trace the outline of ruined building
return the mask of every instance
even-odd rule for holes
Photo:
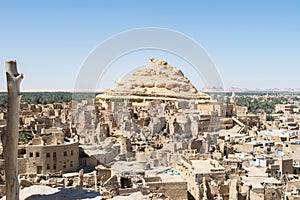
[[[189,138],[196,137],[199,133],[208,129],[210,123],[204,123],[207,119],[207,113],[204,114],[199,108],[203,105],[211,103],[211,99],[209,95],[199,92],[184,75],[180,70],[164,61],[162,61],[151,58],[151,64],[137,70],[131,75],[119,81],[115,81],[117,85],[116,89],[111,89],[107,90],[102,94],[97,95],[95,101],[96,108],[89,106],[82,106],[80,109],[76,108],[78,116],[76,122],[82,121],[85,122],[77,125],[85,130],[79,139],[83,142],[90,143],[97,143],[105,138],[114,134],[119,131],[124,135],[128,137],[144,138],[151,137],[156,134],[164,134],[168,136],[183,138]]]

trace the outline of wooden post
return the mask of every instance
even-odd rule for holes
[[[6,200],[19,200],[19,192],[18,169],[18,159],[17,161],[18,153],[19,127],[19,115],[21,95],[20,92],[20,85],[23,78],[23,74],[19,74],[17,70],[17,66],[16,61],[6,61],[6,66],[7,88],[8,92],[7,109],[7,132],[5,135],[3,147],[4,147],[5,174],[6,188]]]

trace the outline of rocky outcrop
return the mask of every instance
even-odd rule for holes
[[[190,98],[195,99],[202,98],[209,99],[209,96],[203,93],[198,92],[194,85],[192,85],[189,79],[185,77],[182,71],[175,67],[167,63],[167,61],[162,60],[158,60],[154,58],[150,58],[151,63],[145,67],[141,68],[137,70],[130,76],[123,78],[122,80],[116,81],[117,87],[115,90],[115,94],[127,95],[125,94],[132,95],[150,96],[159,97],[168,97],[183,98],[185,99]]]

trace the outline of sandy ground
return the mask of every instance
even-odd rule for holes
[[[20,200],[98,200],[102,199],[99,193],[93,192],[89,192],[85,190],[76,190],[60,188],[53,188],[46,186],[39,186],[35,185],[33,186],[27,187],[20,191]],[[0,200],[5,200],[6,198],[4,197]]]
[[[128,196],[117,196],[111,199],[114,200],[144,200],[146,199],[141,192],[138,192],[134,193]]]

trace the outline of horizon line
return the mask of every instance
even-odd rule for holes
[[[224,92],[258,92],[256,91],[263,92],[268,92],[277,91],[286,92],[300,92],[300,88],[277,88],[259,89],[261,88],[251,89],[245,88],[231,87],[224,89],[225,90],[218,88],[205,88],[205,87],[197,91],[202,92],[211,92],[215,91]],[[66,92],[73,93],[80,92],[87,93],[92,92],[90,93],[106,92],[104,91],[111,88],[101,89],[97,89],[93,91],[91,90],[85,90],[65,89],[61,89],[45,88],[43,89],[21,89],[21,93],[24,92]],[[0,92],[7,92],[7,90],[5,89],[0,89]]]

